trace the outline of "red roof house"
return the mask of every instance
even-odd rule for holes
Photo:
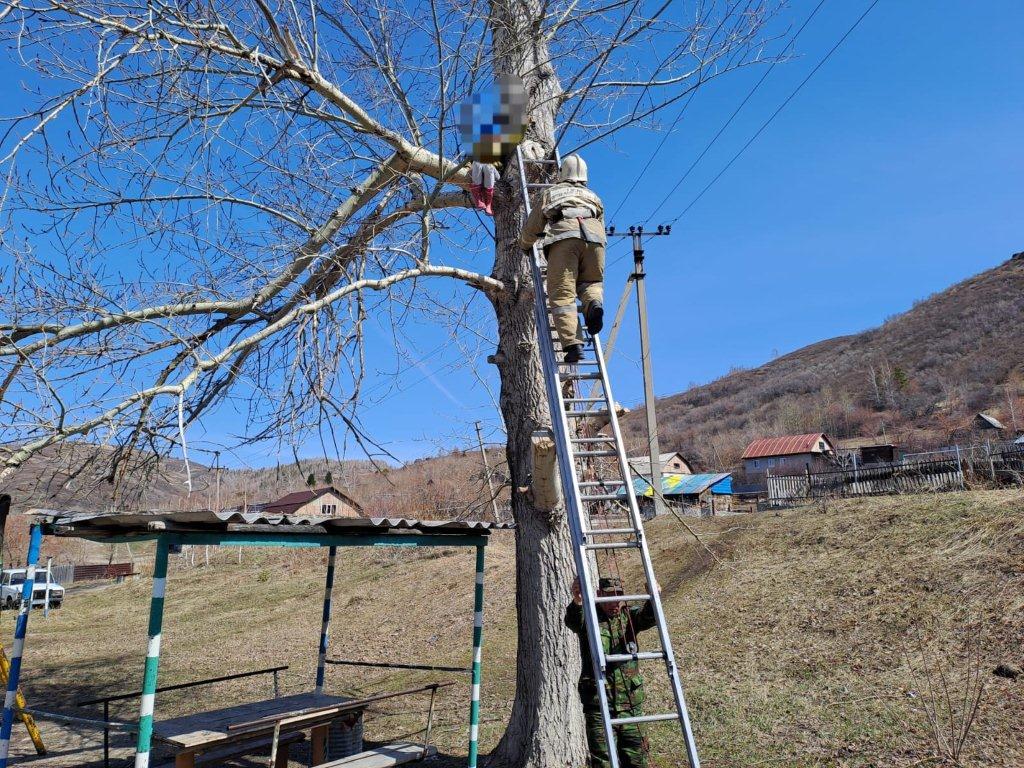
[[[744,467],[748,482],[755,482],[762,479],[769,472],[774,475],[801,473],[807,471],[821,471],[832,468],[836,451],[833,442],[823,433],[806,434],[764,438],[753,441],[747,447],[742,456]]]

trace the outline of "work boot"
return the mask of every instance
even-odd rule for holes
[[[597,301],[592,301],[584,314],[588,332],[592,335],[596,335],[600,333],[603,327],[603,306],[601,302]]]
[[[566,348],[565,353],[564,362],[571,364],[578,363],[583,357],[583,344],[573,344]]]

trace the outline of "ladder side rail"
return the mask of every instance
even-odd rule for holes
[[[594,336],[594,351],[608,404],[610,425],[614,437],[618,460],[624,479],[630,515],[640,543],[640,554],[648,586],[648,592],[656,618],[656,622],[667,671],[671,682],[681,728],[691,768],[701,768],[685,698],[680,684],[678,670],[655,575],[643,527],[620,428],[616,412],[610,383],[599,338]]]
[[[569,435],[568,421],[561,395],[561,384],[553,344],[549,341],[538,345],[541,359],[558,462],[568,522],[573,543],[573,554],[580,586],[587,635],[609,753],[612,768],[619,768],[615,736],[605,684],[605,664],[603,645],[598,629],[598,618],[593,597],[596,593],[591,580],[584,547],[585,539],[581,527],[582,508]],[[539,248],[535,242],[532,248],[531,266],[535,292],[534,311],[539,336],[551,337],[544,278],[541,272]],[[524,211],[529,216],[531,208],[523,155],[521,146],[517,146],[517,152]]]

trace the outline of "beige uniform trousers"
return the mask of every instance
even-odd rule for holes
[[[605,260],[605,245],[590,243],[578,238],[569,238],[557,241],[545,249],[548,267],[547,278],[547,293],[554,324],[563,348],[576,344],[582,344],[584,340],[580,332],[576,304],[577,295],[582,303],[585,312],[593,301],[603,301],[603,284]]]

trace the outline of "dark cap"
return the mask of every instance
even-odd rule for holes
[[[599,581],[599,589],[608,592],[622,592],[623,588],[621,578],[617,577],[601,577]]]

